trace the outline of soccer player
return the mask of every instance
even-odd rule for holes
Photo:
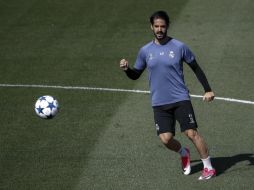
[[[184,147],[174,138],[175,134],[175,124],[178,120],[182,132],[190,139],[196,148],[199,154],[204,166],[202,173],[198,180],[205,180],[215,176],[217,171],[212,167],[207,146],[203,138],[197,130],[197,123],[195,117],[188,90],[184,82],[183,69],[183,62],[187,63],[191,68],[204,88],[205,94],[204,92],[203,100],[209,102],[214,99],[214,94],[210,86],[204,73],[198,64],[193,53],[191,51],[185,44],[167,35],[167,32],[170,25],[170,21],[166,12],[162,11],[156,11],[150,18],[151,28],[155,37],[154,40],[143,46],[139,52],[134,67],[130,68],[127,60],[123,58],[120,62],[120,68],[125,71],[128,77],[134,80],[138,79],[144,70],[147,68],[148,72],[149,85],[151,94],[152,104],[154,115],[155,126],[158,135],[163,144],[170,150],[180,153],[183,172],[186,176],[191,173],[190,158],[190,152],[188,148]]]

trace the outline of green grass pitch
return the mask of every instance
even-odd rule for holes
[[[176,137],[185,145],[189,146],[192,154],[192,172],[190,176],[183,176],[180,167],[179,156],[166,150],[160,142],[155,132],[149,95],[123,92],[115,92],[40,88],[0,87],[0,190],[53,190],[116,189],[155,190],[174,189],[178,190],[253,189],[254,164],[253,131],[254,117],[253,105],[216,100],[208,105],[197,98],[192,99],[198,122],[200,131],[209,146],[212,161],[218,172],[218,176],[208,181],[202,182],[197,181],[202,168],[202,164],[195,149],[188,139],[177,129]],[[160,0],[154,1],[148,0],[119,0],[104,1],[82,0],[47,0],[43,1],[33,0],[20,1],[12,0],[0,0],[0,84],[30,84],[76,86],[148,90],[146,73],[137,81],[130,81],[119,68],[118,63],[121,58],[127,58],[132,65],[135,60],[139,48],[154,37],[151,33],[148,19],[151,13],[160,9],[167,10],[173,22],[168,33],[175,38],[185,42],[195,53],[198,61],[205,72],[217,96],[233,98],[253,101],[254,40],[253,36],[254,28],[254,3],[249,0],[238,1],[216,0]],[[37,117],[34,111],[34,103],[39,96],[48,94],[54,96],[59,100],[60,112],[54,119],[44,120]],[[202,88],[191,70],[185,67],[185,80],[192,94],[203,94]]]

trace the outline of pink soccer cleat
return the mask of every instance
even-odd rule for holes
[[[187,155],[182,157],[181,158],[183,173],[185,175],[189,175],[191,173],[190,158],[190,152],[188,148],[185,148],[185,149],[187,153]]]
[[[209,170],[208,168],[204,168],[202,172],[202,174],[199,178],[199,180],[207,180],[215,176],[216,176],[216,170],[215,169],[211,169]]]

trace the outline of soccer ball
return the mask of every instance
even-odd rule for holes
[[[58,110],[59,107],[58,102],[55,98],[49,95],[46,95],[39,97],[35,104],[35,111],[38,116],[45,119],[50,119],[54,117],[57,114]]]

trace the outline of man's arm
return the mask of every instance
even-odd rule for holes
[[[138,79],[141,75],[143,71],[142,70],[138,70],[134,68],[132,69],[128,67],[127,70],[125,70],[126,75],[131,79],[134,80]]]
[[[134,80],[138,79],[141,75],[143,71],[144,70],[138,70],[134,68],[133,69],[129,68],[128,61],[124,59],[123,58],[120,62],[120,69],[121,67],[123,71],[124,70],[126,74],[129,78]]]
[[[203,71],[200,67],[196,61],[197,60],[193,60],[192,62],[188,64],[191,68],[202,85],[204,89],[205,93],[203,99],[204,101],[208,101],[209,102],[213,100],[214,98],[214,94],[211,88],[205,75]]]

